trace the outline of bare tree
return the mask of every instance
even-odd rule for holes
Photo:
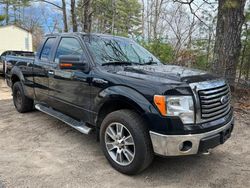
[[[142,19],[142,37],[144,40],[145,36],[145,29],[144,31],[145,27],[145,4],[144,0],[141,0],[142,6],[142,17],[141,15]]]
[[[247,55],[246,51],[247,52],[248,43],[249,39],[249,34],[248,36],[247,32],[249,28],[248,27],[248,23],[246,22],[245,21],[244,26],[245,38],[243,44],[241,55],[240,62],[239,71],[238,82],[239,84],[242,76],[243,68],[243,66]]]
[[[194,32],[198,29],[198,25],[197,24],[198,22],[195,16],[191,14],[184,9],[183,5],[179,4],[175,4],[177,5],[172,5],[169,9],[169,7],[164,8],[162,12],[161,21],[161,25],[157,28],[162,28],[162,32],[160,32],[160,36],[161,35],[165,34],[168,39],[169,42],[171,42],[174,48],[174,59],[178,59],[181,51],[185,47],[189,50],[190,50],[192,46],[193,36]],[[187,61],[186,64],[191,67],[191,62]]]
[[[71,18],[72,22],[73,32],[77,32],[77,24],[76,13],[75,9],[76,11],[76,7],[75,0],[71,0]]]
[[[157,33],[157,29],[161,13],[162,10],[163,0],[155,0],[154,3],[154,14],[153,29],[153,38],[155,41],[158,37]]]
[[[84,32],[89,32],[91,31],[92,17],[93,11],[91,11],[91,0],[84,0],[84,26],[83,28]]]
[[[111,29],[111,33],[114,34],[115,21],[116,13],[116,4],[115,0],[112,0],[112,18]]]
[[[6,25],[10,24],[9,23],[9,1],[7,0],[3,2],[5,2],[5,17]]]
[[[92,0],[79,0],[78,2],[77,9],[79,18],[79,22],[81,26],[83,32],[89,32],[91,31],[92,19],[92,15],[94,11],[93,10],[92,4]]]
[[[47,29],[49,33],[53,33],[57,30],[61,30],[58,27],[58,23],[59,21],[57,17],[55,16],[56,17],[52,17],[52,22],[47,22],[47,21],[50,17],[51,16],[47,14],[47,10],[43,8],[41,8],[41,14],[39,18],[39,21],[43,23],[42,24],[46,29],[46,31]]]
[[[64,32],[68,32],[67,16],[66,5],[66,4],[65,0],[62,0],[62,6],[63,18],[64,28]]]
[[[234,85],[235,80],[236,76],[237,65],[239,61],[240,54],[241,48],[241,36],[242,26],[244,22],[244,8],[247,0],[218,0],[219,5],[218,8],[217,21],[216,34],[214,52],[214,58],[212,66],[212,71],[219,75],[223,75],[228,80],[231,85]],[[189,6],[191,13],[195,15],[199,20],[205,24],[201,18],[193,11],[192,5],[196,5],[194,0],[173,0],[176,2]],[[206,0],[201,0],[207,4],[211,4],[211,2]]]
[[[33,2],[41,2],[49,4],[57,8],[62,11],[63,17],[64,28],[64,32],[68,32],[68,29],[67,16],[66,4],[65,0],[61,0],[62,4],[62,6],[57,5],[57,4],[50,1],[44,0],[37,0]]]

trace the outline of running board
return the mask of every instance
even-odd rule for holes
[[[86,123],[80,122],[66,115],[51,108],[49,108],[40,104],[36,104],[35,107],[36,109],[49,115],[56,118],[69,125],[80,132],[85,134],[89,134],[92,129],[92,128],[89,127],[84,124]]]

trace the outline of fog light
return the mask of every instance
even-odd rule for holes
[[[190,141],[186,141],[182,142],[179,146],[179,149],[180,151],[185,152],[189,151],[192,147],[192,142]]]

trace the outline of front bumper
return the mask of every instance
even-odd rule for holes
[[[164,156],[172,156],[191,155],[206,151],[211,148],[213,148],[220,144],[223,144],[231,135],[232,129],[233,131],[234,122],[234,118],[232,118],[228,123],[221,127],[217,129],[207,132],[199,134],[177,135],[165,135],[150,131],[150,135],[154,151],[156,154]]]

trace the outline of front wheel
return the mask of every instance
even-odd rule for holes
[[[136,113],[130,110],[121,110],[110,113],[103,121],[101,127],[100,134],[100,138],[101,146],[106,158],[115,169],[122,173],[131,175],[139,172],[143,170],[148,167],[151,163],[154,155],[150,138],[149,133],[144,120]]]

